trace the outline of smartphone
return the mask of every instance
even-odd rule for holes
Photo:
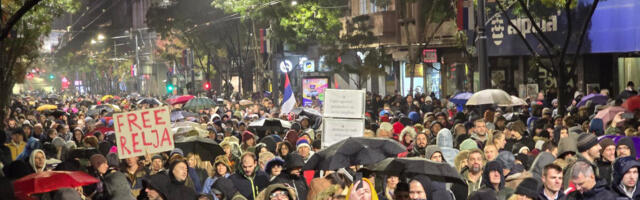
[[[634,113],[626,112],[624,113],[620,116],[624,119],[633,119],[634,117]]]

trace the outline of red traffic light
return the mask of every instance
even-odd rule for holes
[[[205,90],[209,90],[210,88],[211,87],[209,82],[205,82],[203,85],[203,87]]]

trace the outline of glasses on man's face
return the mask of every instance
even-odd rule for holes
[[[288,196],[287,192],[282,190],[278,190],[280,191],[276,191],[272,193],[271,192],[270,199],[273,200],[287,200],[289,199]]]

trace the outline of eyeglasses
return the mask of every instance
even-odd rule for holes
[[[275,191],[270,194],[270,198],[271,200],[288,199],[288,193],[286,191],[282,190],[277,190],[279,191]]]

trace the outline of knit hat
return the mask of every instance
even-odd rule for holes
[[[577,146],[579,152],[584,152],[591,148],[592,147],[598,144],[597,137],[593,134],[581,134],[578,138]]]
[[[311,148],[310,144],[308,140],[304,138],[301,138],[297,140],[296,145],[296,149],[298,149],[303,146],[308,146],[306,147]]]
[[[184,156],[183,150],[179,148],[175,148],[171,151],[170,156],[173,156],[175,154],[179,154],[180,156]]]
[[[95,169],[96,169],[101,165],[107,163],[107,159],[101,154],[95,154],[91,156],[90,159],[91,166]]]
[[[630,137],[625,137],[627,136],[620,138],[617,143],[616,148],[621,145],[625,145],[630,149],[631,155],[629,155],[636,159],[636,152],[633,139]]]
[[[515,194],[518,194],[526,196],[533,199],[537,198],[540,185],[540,184],[535,178],[529,177],[527,178],[526,178],[516,187]]]
[[[154,161],[152,160],[159,159],[164,160],[162,156],[159,154],[155,154],[157,155],[152,156],[151,160]]]
[[[465,140],[460,144],[460,149],[461,151],[473,149],[477,149],[479,148],[476,142],[470,138]]]
[[[498,161],[507,169],[511,169],[514,167],[515,161],[515,157],[511,152],[507,151],[500,151],[496,159]]]
[[[242,135],[242,141],[243,143],[252,138],[255,139],[255,138],[254,134],[249,131],[244,131]]]
[[[392,125],[393,127],[393,133],[396,134],[400,134],[403,129],[404,129],[404,125],[402,123],[398,122],[397,122]]]
[[[605,149],[609,146],[614,146],[616,145],[612,139],[608,138],[604,138],[602,139],[601,139],[599,143],[602,148],[600,151],[600,154],[602,154]]]

